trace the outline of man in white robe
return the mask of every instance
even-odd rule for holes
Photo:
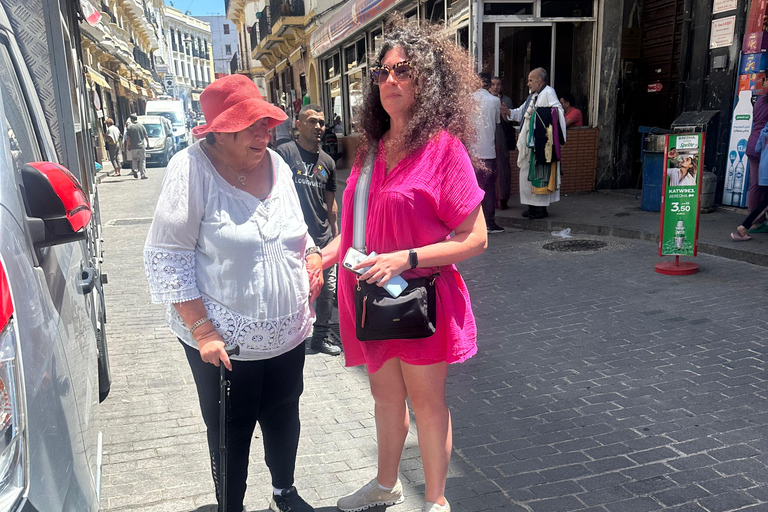
[[[558,111],[559,127],[563,140],[565,140],[566,128],[563,108],[554,89],[547,84],[548,80],[547,72],[542,68],[536,68],[529,73],[528,84],[530,94],[524,103],[519,108],[511,110],[502,105],[502,116],[509,120],[521,123],[520,131],[517,142],[518,155],[520,202],[524,205],[528,206],[528,210],[523,212],[523,216],[532,219],[539,219],[548,216],[547,207],[552,202],[560,201],[560,162],[557,162],[557,187],[553,193],[545,194],[534,194],[532,184],[529,180],[530,152],[532,148],[527,147],[528,134],[530,127],[530,118],[534,111],[534,107],[556,107]]]

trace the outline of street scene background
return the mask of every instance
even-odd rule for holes
[[[768,342],[765,297],[768,268],[708,255],[695,258],[702,268],[696,276],[674,277],[654,273],[658,245],[649,241],[593,236],[578,237],[607,243],[604,248],[581,253],[548,251],[543,245],[557,240],[548,233],[507,228],[506,233],[490,236],[486,253],[459,265],[469,289],[479,329],[478,354],[466,363],[450,366],[447,392],[453,420],[454,444],[446,494],[454,511],[583,511],[620,512],[663,511],[768,511],[768,381],[764,365]],[[143,246],[165,169],[149,168],[149,180],[135,180],[130,176],[104,178],[99,186],[106,253],[108,330],[113,381],[111,394],[103,405],[104,459],[101,508],[106,511],[213,511],[215,501],[203,425],[190,370],[181,347],[164,322],[165,306],[151,305],[142,259]],[[320,512],[333,511],[337,499],[375,477],[376,449],[373,404],[363,367],[345,368],[343,358],[310,353],[305,365],[305,389],[301,402],[302,433],[295,482],[300,494]],[[423,478],[413,420],[400,469],[407,500],[392,511],[417,512],[423,504]],[[266,511],[271,487],[259,438],[253,440],[246,508],[250,511]]]

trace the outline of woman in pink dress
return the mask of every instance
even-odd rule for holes
[[[409,415],[405,398],[409,398],[418,422],[418,436],[425,474],[425,512],[442,512],[451,510],[444,493],[452,444],[451,419],[444,395],[448,364],[461,362],[476,354],[476,327],[466,286],[454,264],[483,252],[487,244],[487,232],[480,205],[483,197],[466,146],[475,136],[472,119],[475,107],[472,93],[480,85],[465,51],[438,34],[440,27],[416,27],[399,17],[391,21],[371,72],[371,81],[365,87],[356,123],[364,140],[344,192],[341,235],[322,251],[324,268],[340,261],[352,244],[355,187],[370,144],[378,144],[368,198],[366,245],[369,253],[378,253],[357,267],[372,267],[358,278],[383,286],[394,276],[425,277],[441,272],[436,281],[437,309],[436,333],[429,338],[359,342],[356,338],[354,296],[357,274],[341,269],[338,288],[340,325],[347,366],[366,364],[374,400],[378,445],[378,471],[376,477],[356,492],[338,500],[338,508],[348,512],[403,502],[402,486],[398,477],[400,459],[409,427]]]

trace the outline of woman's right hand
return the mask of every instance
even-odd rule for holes
[[[201,358],[204,362],[212,364],[218,368],[221,361],[227,369],[231,371],[232,367],[231,362],[228,355],[226,354],[224,342],[216,332],[216,336],[200,336],[198,340],[198,348]]]

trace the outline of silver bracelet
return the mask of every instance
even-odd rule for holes
[[[195,330],[211,320],[207,317],[202,317],[204,318],[201,318],[192,325],[189,330],[192,335],[194,335]]]

